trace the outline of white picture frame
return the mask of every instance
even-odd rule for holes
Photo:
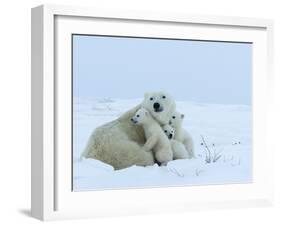
[[[270,135],[271,127],[267,122],[272,107],[271,96],[273,85],[273,24],[272,20],[248,18],[192,15],[146,12],[139,12],[95,9],[79,7],[48,5],[44,5],[32,9],[32,187],[31,213],[33,217],[43,220],[138,214],[149,213],[182,211],[200,209],[264,206],[271,205],[273,201],[272,157],[273,151],[265,138]],[[71,125],[63,120],[62,115],[68,120],[71,115],[69,108],[71,101],[71,84],[69,61],[65,62],[61,59],[70,59],[69,35],[78,31],[82,33],[115,34],[126,36],[181,37],[181,31],[186,28],[193,29],[193,33],[189,35],[190,39],[229,41],[246,41],[254,43],[253,77],[253,110],[254,114],[253,141],[253,184],[239,184],[185,187],[156,188],[83,192],[71,192],[71,157],[69,140]],[[64,104],[60,99],[67,100]],[[138,29],[132,29],[138,24]],[[63,58],[58,55],[64,54]]]

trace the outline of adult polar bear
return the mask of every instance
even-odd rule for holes
[[[175,111],[176,106],[175,101],[172,96],[165,92],[150,92],[152,93],[145,93],[143,102],[139,105],[128,111],[115,120],[96,128],[90,137],[87,145],[82,155],[84,158],[93,158],[111,165],[116,169],[122,169],[134,165],[146,166],[154,164],[153,152],[148,152],[142,149],[142,147],[146,141],[142,127],[132,123],[131,119],[139,108],[142,107],[146,108],[160,125],[168,124],[170,118]]]

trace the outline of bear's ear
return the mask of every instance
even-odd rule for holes
[[[181,119],[182,119],[186,116],[184,114],[181,114]]]
[[[150,97],[151,93],[147,92],[144,94],[144,98],[146,99]]]

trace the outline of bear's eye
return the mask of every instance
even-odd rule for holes
[[[139,115],[136,115],[136,117],[139,117]]]
[[[177,117],[173,116],[171,117],[174,119]]]
[[[163,131],[166,133],[167,133],[167,130]]]
[[[164,99],[167,97],[164,95],[161,97]]]
[[[150,97],[151,102],[153,99],[153,97]]]

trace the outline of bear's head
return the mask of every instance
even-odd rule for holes
[[[169,139],[173,139],[175,134],[175,129],[171,126],[167,124],[163,126],[162,127],[162,128],[164,132],[168,138]]]
[[[169,126],[170,124],[173,128],[177,128],[181,127],[183,119],[184,119],[184,114],[182,114],[178,112],[174,112],[171,117],[169,121]]]
[[[151,117],[148,111],[144,108],[140,108],[131,119],[131,120],[134,124],[138,124],[141,125],[148,121],[149,118]]]
[[[153,117],[156,120],[162,125],[168,124],[173,112],[175,111],[176,105],[174,98],[169,94],[165,92],[148,92],[150,93],[145,93],[143,102],[142,103],[142,107],[146,108]]]

